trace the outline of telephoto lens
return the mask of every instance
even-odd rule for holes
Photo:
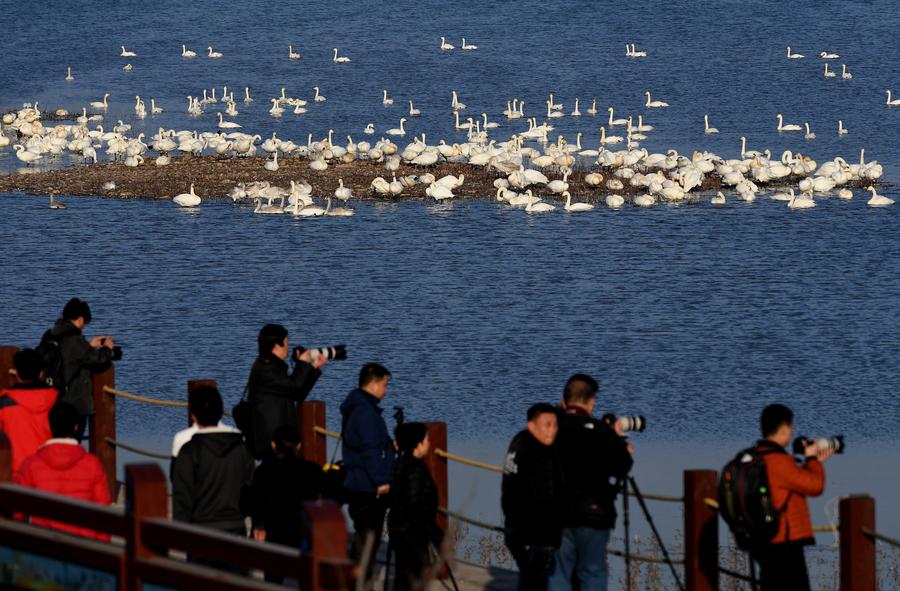
[[[845,446],[843,434],[831,437],[810,438],[803,436],[796,437],[793,443],[793,450],[795,455],[803,455],[807,446],[815,443],[818,450],[823,450],[830,449],[836,454],[843,454]]]
[[[343,360],[347,359],[346,345],[336,345],[336,346],[313,348],[309,349],[311,362],[315,362],[320,356],[324,356],[325,359],[329,361],[336,360]]]
[[[644,416],[640,415],[636,415],[632,416],[622,416],[617,418],[616,422],[619,426],[621,432],[625,433],[633,431],[636,432],[643,432],[646,428],[646,420]]]

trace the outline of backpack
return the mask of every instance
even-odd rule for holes
[[[750,448],[742,451],[724,467],[721,473],[718,493],[719,513],[728,525],[739,548],[748,551],[758,549],[772,540],[778,532],[781,514],[785,507],[777,510],[772,500],[764,456],[776,450],[761,450],[757,448]]]
[[[61,340],[67,334],[64,333],[54,337],[49,329],[43,335],[40,343],[35,349],[42,357],[44,361],[44,377],[47,385],[54,388],[58,391],[60,400],[65,394],[69,384],[64,377],[64,363],[61,346]]]

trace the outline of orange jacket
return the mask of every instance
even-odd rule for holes
[[[777,543],[805,541],[815,541],[806,498],[822,495],[824,489],[825,476],[823,466],[818,460],[811,458],[803,465],[798,465],[792,456],[779,447],[775,452],[763,456],[766,466],[772,501],[775,507],[781,511],[779,530],[770,543]],[[761,442],[760,449],[778,447],[775,443]]]

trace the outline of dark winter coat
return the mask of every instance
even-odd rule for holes
[[[266,541],[298,547],[300,540],[302,502],[318,499],[321,493],[323,473],[321,466],[301,459],[292,455],[279,458],[273,454],[265,458],[255,471],[251,488],[251,506],[252,528],[266,530]]]
[[[304,401],[322,372],[308,363],[297,361],[292,374],[288,373],[288,363],[271,355],[265,355],[257,358],[252,367],[248,385],[248,400],[252,409],[252,448],[255,455],[261,457],[269,452],[274,430],[284,424],[297,425],[297,403]]]
[[[560,542],[564,496],[563,476],[555,447],[542,445],[527,430],[523,430],[513,438],[507,452],[501,484],[501,504],[504,515],[507,543],[517,545],[538,545],[558,547]]]
[[[182,447],[173,465],[172,492],[173,516],[175,520],[201,525],[223,531],[232,531],[243,528],[244,513],[241,506],[241,496],[244,488],[250,485],[255,465],[254,460],[240,433],[232,430],[214,427],[198,431],[189,442]]]
[[[392,501],[388,518],[388,526],[394,536],[399,532],[410,537],[419,547],[426,547],[429,542],[440,548],[444,532],[435,524],[438,508],[438,491],[432,476],[423,461],[414,457],[410,454],[403,454],[395,463],[394,474],[391,484],[391,497]]]
[[[618,483],[626,477],[633,464],[633,459],[627,449],[627,443],[606,422],[595,419],[580,409],[570,409],[559,415],[559,430],[554,444],[562,464],[566,487],[566,507],[565,526],[570,527],[592,527],[600,529],[614,529],[616,520],[615,499],[619,488]]]
[[[342,456],[346,475],[343,487],[349,491],[375,493],[379,486],[389,484],[392,474],[394,455],[393,441],[389,434],[378,399],[362,390],[357,389],[350,392],[340,407],[342,418]]]
[[[17,384],[0,392],[0,428],[8,437],[12,451],[12,462],[14,471],[18,469],[24,459],[36,452],[39,447],[52,437],[48,419],[48,413],[55,403],[58,396],[56,389],[48,387],[42,383],[34,384]]]
[[[113,354],[112,349],[105,347],[93,348],[87,341],[80,330],[68,320],[59,319],[49,331],[49,335],[59,342],[60,352],[63,362],[63,378],[65,385],[62,401],[71,404],[83,415],[94,414],[91,373],[104,370],[112,360]]]

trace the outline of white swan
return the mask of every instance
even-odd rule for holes
[[[443,50],[451,50],[455,49],[455,46],[446,42],[445,37],[442,36],[441,39],[440,49]]]
[[[120,57],[136,57],[137,55],[136,53],[132,51],[126,50],[125,46],[121,46],[121,50]]]
[[[562,196],[566,198],[566,203],[564,207],[564,211],[576,212],[589,211],[594,209],[594,205],[589,203],[579,202],[573,204],[571,201],[571,194],[567,191],[562,192]]]
[[[103,97],[102,101],[89,102],[89,106],[96,109],[100,109],[107,110],[108,108],[108,98],[110,95],[110,93],[105,93]]]
[[[805,57],[804,55],[797,53],[793,53],[792,54],[791,49],[789,45],[787,48],[787,58],[790,59],[801,59]]]
[[[338,48],[333,48],[333,63],[348,63],[352,60],[348,57],[344,56],[338,56]]]
[[[72,70],[71,67],[67,67],[67,75],[65,79],[66,81],[70,81],[74,80],[74,78],[72,74]]]
[[[410,99],[408,102],[409,104],[409,110],[408,112],[409,116],[417,116],[421,115],[421,110],[414,107],[413,100]]]
[[[288,58],[291,60],[296,60],[300,59],[300,55],[299,52],[294,52],[291,44],[289,47]]]
[[[576,117],[581,116],[581,113],[579,109],[579,99],[580,98],[576,97],[574,110],[570,113],[570,116]]]
[[[461,49],[464,50],[477,50],[479,46],[472,44],[467,44],[466,40],[463,36],[462,40]]]
[[[840,57],[839,54],[826,52],[827,51],[824,51],[820,53],[820,58],[823,59],[837,59]]]
[[[811,193],[804,193],[799,196],[793,196],[792,192],[792,199],[788,203],[788,208],[793,209],[807,209],[816,207],[815,201],[812,198]]]
[[[597,100],[593,98],[592,102],[592,106],[585,111],[590,115],[594,116],[598,114],[597,105]]]
[[[900,99],[893,99],[892,101],[892,92],[889,88],[888,90],[886,90],[887,95],[887,99],[886,104],[889,106],[900,106]]]
[[[327,100],[325,96],[320,94],[320,88],[317,86],[314,87],[315,95],[313,101],[319,103],[324,102]]]
[[[453,110],[462,110],[466,109],[466,105],[458,100],[457,92],[454,89],[452,92],[452,101],[451,105]]]
[[[708,114],[704,116],[705,134],[708,135],[715,134],[719,134],[719,129],[709,126],[709,119]]]
[[[487,113],[482,113],[483,122],[482,129],[492,129],[499,128],[500,124],[496,122],[492,122],[488,121]]]
[[[615,209],[623,206],[625,202],[624,198],[620,195],[616,194],[606,196],[605,201],[607,207]]]
[[[15,144],[13,147],[15,152],[18,159],[27,165],[31,164],[39,160],[44,157],[42,155],[25,149],[25,147],[19,144]]]
[[[547,203],[541,201],[537,198],[533,197],[531,190],[526,191],[526,195],[529,199],[526,205],[525,211],[529,213],[541,213],[553,211],[557,208],[556,207]]]
[[[406,118],[400,118],[399,128],[394,128],[388,129],[385,133],[389,135],[401,136],[405,136],[406,132],[404,128],[404,123],[407,121]]]
[[[272,204],[272,199],[270,199],[266,205],[262,205],[262,197],[257,197],[253,200],[258,204],[254,210],[255,214],[284,214],[283,197],[281,199],[282,203],[281,206],[276,206]]]
[[[332,217],[349,217],[354,215],[354,210],[348,208],[342,207],[332,208],[332,202],[331,197],[327,197],[327,204],[324,215]]]
[[[327,213],[325,209],[315,205],[300,207],[300,201],[298,200],[295,205],[292,214],[299,217],[318,217],[323,216]]]
[[[832,71],[830,71],[828,66],[828,62],[827,61],[824,65],[824,77],[828,78],[832,78],[836,77],[836,73]]]
[[[812,140],[816,139],[816,134],[811,131],[810,126],[808,122],[805,122],[804,124],[806,132],[804,138],[807,140]]]
[[[243,127],[235,122],[227,121],[223,121],[223,114],[220,112],[217,113],[218,119],[218,127],[222,129],[237,129]]]
[[[890,198],[878,195],[874,186],[870,186],[866,189],[872,193],[872,197],[867,201],[867,205],[871,207],[885,206],[893,204],[894,200]]]
[[[222,57],[222,53],[213,51],[213,49],[210,45],[207,49],[208,49],[208,58],[214,59],[218,59]]]
[[[243,100],[244,103],[252,103],[254,99],[250,96],[250,94],[249,87],[245,87],[245,96]]]
[[[182,44],[182,48],[181,57],[186,58],[192,58],[197,56],[196,52],[187,49],[185,44]]]
[[[839,198],[847,200],[852,199],[853,195],[852,191],[848,189],[844,188],[843,188],[838,191],[838,196]]]
[[[50,196],[49,209],[66,209],[67,206],[63,203],[55,200],[55,195],[51,193]]]
[[[656,201],[654,196],[649,194],[643,194],[635,197],[633,201],[635,206],[642,207],[650,207],[655,205]]]
[[[651,101],[651,95],[649,91],[645,91],[646,99],[645,106],[648,108],[660,108],[667,107],[670,105],[666,102],[662,101]]]
[[[157,107],[155,103],[155,99],[151,98],[151,114],[159,114],[163,112],[165,110],[161,107]]]
[[[373,123],[369,123],[364,130],[364,134],[371,135],[375,133],[375,127]]]
[[[843,124],[842,120],[839,120],[838,131],[838,135],[840,136],[844,136],[848,134],[848,130],[843,126]]]
[[[389,106],[394,104],[394,102],[393,98],[390,98],[389,99],[387,89],[383,90],[383,98],[382,102],[383,106]]]
[[[841,78],[847,80],[852,79],[853,77],[851,73],[847,71],[846,64],[842,64],[842,69]]]
[[[194,185],[192,182],[189,192],[177,195],[173,198],[173,202],[181,207],[189,208],[198,206],[201,202],[201,198],[194,193]]]
[[[609,118],[608,125],[611,127],[619,125],[627,125],[628,120],[623,118],[614,119],[614,111],[613,107],[608,107],[607,111],[609,112]]]
[[[786,131],[799,131],[802,129],[799,125],[793,124],[784,124],[782,114],[777,114],[778,124],[777,131],[781,132]]]
[[[334,194],[335,198],[345,202],[349,200],[353,197],[352,192],[350,188],[344,186],[343,180],[339,178],[339,187],[335,189]]]
[[[629,57],[638,58],[642,58],[647,56],[647,51],[636,51],[636,44],[632,43],[630,47],[630,54],[626,53]]]
[[[278,153],[276,150],[273,155],[272,161],[267,159],[264,165],[264,168],[269,171],[274,172],[278,171],[279,167],[278,160]]]
[[[710,204],[715,205],[726,205],[726,200],[724,195],[720,190],[715,197],[711,198]]]

